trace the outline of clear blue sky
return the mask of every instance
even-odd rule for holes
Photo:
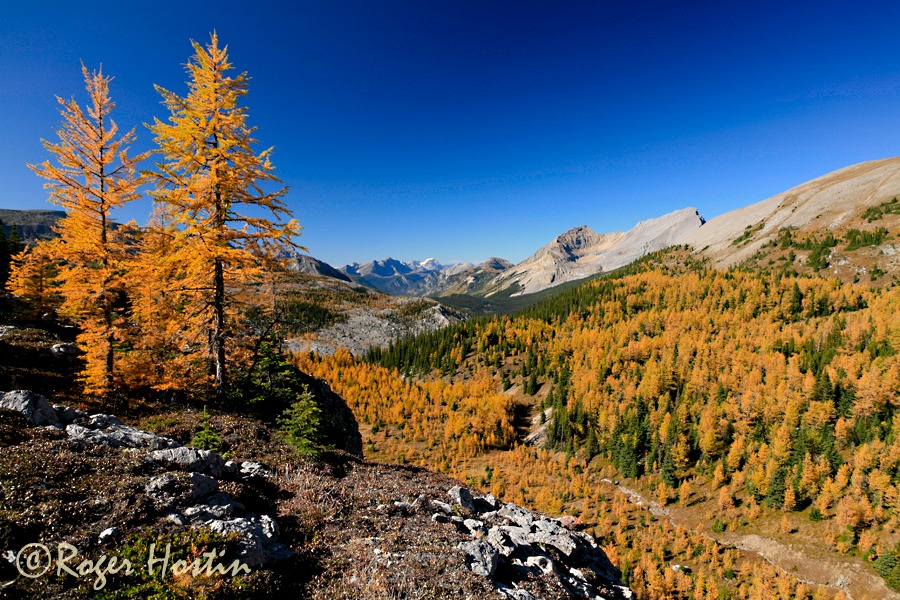
[[[49,208],[41,181],[24,166],[48,158],[39,139],[54,139],[59,117],[54,95],[84,99],[79,61],[115,77],[111,90],[121,127],[138,126],[138,149],[149,147],[152,137],[142,124],[166,115],[153,88],[154,82],[183,95],[191,39],[204,42],[215,28],[237,68],[252,77],[246,103],[262,147],[275,146],[276,173],[292,188],[286,200],[305,228],[301,240],[315,256],[336,265],[385,257],[470,262],[496,255],[518,262],[567,228],[586,224],[599,231],[625,230],[637,221],[693,205],[707,218],[762,199],[839,167],[900,154],[900,2],[711,2],[469,0],[164,2],[6,3],[0,13],[0,208]],[[119,218],[146,221],[147,202],[126,211]]]

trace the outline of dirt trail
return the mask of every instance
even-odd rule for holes
[[[900,595],[887,587],[882,579],[875,575],[863,561],[854,557],[838,556],[823,546],[812,547],[808,544],[786,544],[772,538],[755,534],[742,534],[727,532],[722,534],[704,533],[707,537],[727,546],[756,554],[780,570],[797,578],[800,582],[822,586],[843,591],[850,600],[900,600]],[[669,509],[633,490],[603,477],[600,481],[614,487],[636,505],[644,508],[656,516],[667,518],[672,524],[693,528],[693,524],[686,518],[691,512],[690,508]]]

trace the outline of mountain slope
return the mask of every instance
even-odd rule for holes
[[[52,228],[59,220],[65,216],[65,212],[57,210],[26,210],[0,209],[0,219],[3,223],[8,234],[14,224],[23,242],[30,245],[36,240],[49,239],[56,236]]]
[[[478,265],[469,264],[440,265],[433,260],[405,262],[389,258],[360,265],[356,262],[340,269],[355,281],[387,293],[442,297],[447,296],[470,296],[488,298],[498,294],[522,296],[617,269],[648,253],[679,243],[689,233],[699,228],[705,221],[694,208],[686,208],[640,222],[626,232],[599,233],[585,225],[566,231],[521,263],[514,265],[505,260],[493,257]]]
[[[895,237],[900,216],[890,209],[878,209],[885,206],[890,207],[891,200],[900,196],[900,158],[890,158],[857,164],[832,172],[760,202],[717,216],[682,240],[712,259],[715,266],[729,266],[752,258],[762,252],[758,258],[771,258],[767,249],[775,246],[803,248],[786,240],[785,231],[790,231],[793,238],[808,238],[813,234],[820,243],[829,234],[837,238],[845,237],[851,229],[873,232],[882,227],[889,231],[881,243],[848,249],[852,244],[839,241],[824,251],[833,275],[851,275],[870,271],[875,266],[890,273],[899,271],[900,248]],[[808,254],[801,259],[806,264]],[[854,253],[861,248],[870,249]]]
[[[549,600],[603,598],[622,600],[634,597],[597,541],[568,523],[479,493],[448,477],[422,469],[363,461],[358,424],[345,402],[322,381],[298,373],[308,384],[324,426],[322,444],[334,447],[315,458],[298,456],[275,423],[285,405],[274,403],[265,410],[241,404],[225,410],[203,408],[204,426],[215,435],[199,442],[197,407],[150,404],[130,398],[121,417],[92,412],[102,406],[95,398],[77,396],[76,380],[69,376],[67,398],[77,398],[79,409],[51,404],[47,398],[29,389],[0,393],[0,468],[4,474],[0,497],[0,541],[9,560],[0,561],[2,598],[292,598],[457,598],[540,597]],[[46,330],[38,348],[33,333],[10,326],[0,342],[17,354],[51,354],[52,333]],[[53,556],[72,566],[51,571]],[[35,360],[30,368],[47,370],[48,360]]]

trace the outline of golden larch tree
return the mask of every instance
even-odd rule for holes
[[[241,297],[253,287],[263,269],[277,269],[276,253],[300,234],[297,220],[281,220],[291,215],[282,199],[287,190],[274,174],[270,158],[272,148],[257,153],[253,149],[255,128],[247,125],[247,109],[238,104],[247,91],[247,73],[232,76],[226,47],[220,47],[215,32],[206,48],[192,41],[195,54],[187,64],[188,94],[184,97],[156,86],[171,114],[166,122],[156,119],[151,127],[162,158],[153,174],[155,185],[154,196],[162,222],[166,223],[164,235],[171,236],[167,255],[157,255],[155,260],[165,262],[173,279],[164,286],[169,297],[164,302],[177,308],[184,327],[182,348],[196,352],[203,345],[218,399],[224,396],[227,385],[226,358],[233,334],[232,325]]]
[[[118,127],[110,116],[115,105],[108,94],[111,77],[103,76],[102,69],[91,73],[81,65],[89,101],[84,109],[73,99],[58,98],[62,120],[57,143],[43,141],[44,147],[56,157],[56,164],[46,161],[38,165],[27,165],[37,174],[46,179],[51,202],[62,207],[67,214],[55,228],[60,237],[44,252],[59,261],[58,290],[63,299],[61,313],[73,319],[81,329],[78,342],[85,355],[86,366],[81,375],[87,393],[107,396],[115,384],[115,350],[116,340],[124,321],[116,302],[123,293],[123,270],[132,234],[124,227],[113,227],[112,212],[138,197],[141,180],[136,167],[150,153],[128,156],[128,149],[135,139],[134,129],[120,135]]]
[[[59,262],[55,257],[54,244],[50,242],[40,242],[31,247],[27,247],[12,258],[9,280],[6,285],[7,289],[14,295],[21,299],[29,306],[31,310],[39,314],[57,309],[61,303],[58,287]]]

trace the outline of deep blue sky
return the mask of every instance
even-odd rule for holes
[[[275,146],[276,173],[292,188],[286,200],[304,227],[303,242],[313,255],[336,265],[388,256],[402,259],[481,260],[494,254],[518,262],[564,230],[584,223],[599,231],[625,230],[638,221],[691,205],[707,218],[767,197],[832,170],[858,162],[897,155],[900,135],[900,2],[730,2],[410,0],[292,2],[164,1],[149,3],[73,2],[7,3],[0,14],[0,208],[49,208],[41,181],[24,166],[48,158],[39,139],[53,139],[60,119],[54,95],[85,100],[79,61],[116,77],[111,87],[120,126],[138,126],[138,150],[151,145],[151,135],[141,124],[166,115],[152,84],[183,94],[191,39],[205,42],[213,28],[229,47],[233,64],[252,78],[246,103],[262,147]],[[119,216],[145,222],[149,206],[145,201]]]

